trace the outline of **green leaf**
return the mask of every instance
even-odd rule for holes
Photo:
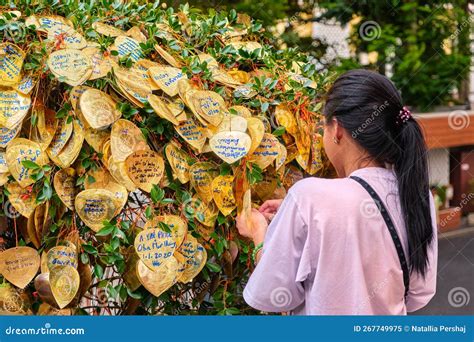
[[[215,272],[220,272],[222,267],[217,264],[212,262],[207,262],[206,266],[210,271]]]
[[[21,163],[25,168],[35,170],[40,169],[40,166],[34,162],[29,160],[23,160]]]
[[[51,199],[53,191],[51,185],[47,182],[45,181],[36,198],[37,202],[43,202],[47,200]]]
[[[113,237],[110,242],[110,245],[114,251],[115,250],[120,246],[120,241],[117,237]]]
[[[136,292],[132,292],[127,286],[127,292],[129,296],[135,299],[141,299],[143,298],[141,294],[142,293]]]
[[[145,216],[147,219],[151,219],[153,215],[152,209],[153,210],[151,206],[148,206],[145,210]]]
[[[114,225],[108,224],[101,229],[97,232],[94,234],[97,236],[106,236],[112,233],[116,227]]]
[[[82,247],[84,250],[84,251],[88,253],[88,254],[97,255],[98,253],[97,249],[93,246],[89,244],[83,244]]]
[[[102,280],[98,283],[98,287],[101,288],[105,288],[108,284],[108,280],[104,280],[106,279]]]
[[[276,136],[280,136],[284,134],[286,131],[285,127],[281,126],[280,126],[274,130],[272,134]]]
[[[88,254],[84,253],[81,253],[80,255],[81,261],[83,264],[87,264],[89,263],[89,259]]]
[[[61,108],[56,114],[56,118],[61,119],[61,118],[65,118],[68,114],[68,110],[65,108]]]
[[[95,264],[94,267],[94,273],[96,277],[101,278],[103,277],[103,273],[104,273],[103,267],[99,264]]]
[[[220,212],[219,212],[217,220],[219,225],[223,225],[226,221],[226,217]]]
[[[171,233],[171,229],[169,225],[163,222],[159,222],[159,228],[168,233]]]
[[[164,190],[160,188],[155,184],[154,184],[150,193],[150,196],[154,204],[158,203],[164,198],[165,194]]]
[[[230,307],[232,308],[226,308],[225,310],[225,314],[228,315],[239,315],[241,313],[239,309],[235,307]]]
[[[91,175],[88,175],[87,181],[90,185],[91,184],[96,182],[95,178]]]

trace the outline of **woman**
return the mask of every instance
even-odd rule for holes
[[[437,259],[437,238],[434,203],[430,195],[425,144],[420,127],[403,105],[399,92],[390,80],[379,74],[363,70],[352,70],[339,77],[328,94],[325,109],[324,143],[326,154],[338,173],[339,179],[307,178],[298,182],[291,188],[283,201],[275,200],[265,202],[258,210],[252,210],[252,227],[248,227],[244,218],[237,218],[237,227],[242,235],[252,238],[256,246],[255,258],[257,265],[244,291],[244,298],[250,306],[263,311],[315,315],[401,315],[423,308],[435,294]]]

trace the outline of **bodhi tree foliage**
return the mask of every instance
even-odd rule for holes
[[[362,0],[358,1],[340,0],[273,0],[251,1],[246,0],[218,1],[193,0],[192,3],[205,10],[236,8],[262,20],[263,26],[270,31],[278,23],[285,23],[284,34],[272,36],[272,40],[279,44],[284,44],[289,47],[297,47],[316,58],[321,68],[340,71],[356,68],[369,67],[383,74],[388,74],[402,92],[407,103],[420,111],[429,111],[438,105],[463,105],[468,103],[468,94],[469,88],[468,77],[471,55],[470,47],[471,41],[469,36],[473,23],[469,0],[416,1],[410,0]],[[324,58],[329,50],[341,42],[330,43],[325,38],[299,36],[298,29],[309,22],[318,22],[332,26],[349,24],[351,29],[348,41],[353,54],[349,59],[336,56],[329,61]],[[370,53],[371,58],[368,64],[361,65],[359,58],[360,53]]]
[[[203,14],[185,5],[175,8],[154,3],[103,1],[21,1],[0,1],[0,199],[2,215],[0,219],[0,311],[11,314],[110,314],[256,314],[242,300],[242,291],[253,267],[252,243],[239,235],[235,227],[235,215],[241,214],[248,218],[251,208],[270,198],[282,197],[290,186],[306,175],[328,176],[333,172],[322,150],[321,119],[322,98],[334,76],[316,72],[315,65],[295,49],[279,50],[272,46],[261,24],[233,11]]]
[[[400,89],[407,103],[421,111],[431,110],[435,105],[452,103],[463,104],[467,102],[468,83],[467,78],[471,58],[469,33],[472,27],[472,14],[468,8],[469,0],[414,1],[392,0],[383,1],[367,0],[354,2],[345,0],[320,0],[317,5],[322,11],[318,21],[335,20],[342,24],[346,24],[357,18],[357,22],[352,28],[350,42],[357,52],[376,53],[376,58],[369,66],[384,74],[389,64],[392,74],[391,78]],[[343,61],[342,69],[360,67],[356,57]],[[459,95],[457,100],[453,94],[457,92]]]

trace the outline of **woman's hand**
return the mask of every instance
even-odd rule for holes
[[[252,239],[255,245],[257,245],[264,241],[265,234],[267,229],[268,225],[267,221],[264,215],[257,210],[253,208],[250,216],[248,220],[243,214],[238,215],[236,219],[236,225],[239,232],[241,236],[247,237]]]
[[[283,201],[283,199],[271,199],[273,200],[268,200],[266,201],[260,206],[259,211],[267,220],[268,222],[272,220],[278,210],[280,206]]]

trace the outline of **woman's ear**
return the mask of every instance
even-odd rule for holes
[[[344,130],[342,126],[338,123],[337,119],[334,119],[333,125],[334,131],[334,138],[338,140],[336,141],[340,141],[342,138],[344,134]]]

